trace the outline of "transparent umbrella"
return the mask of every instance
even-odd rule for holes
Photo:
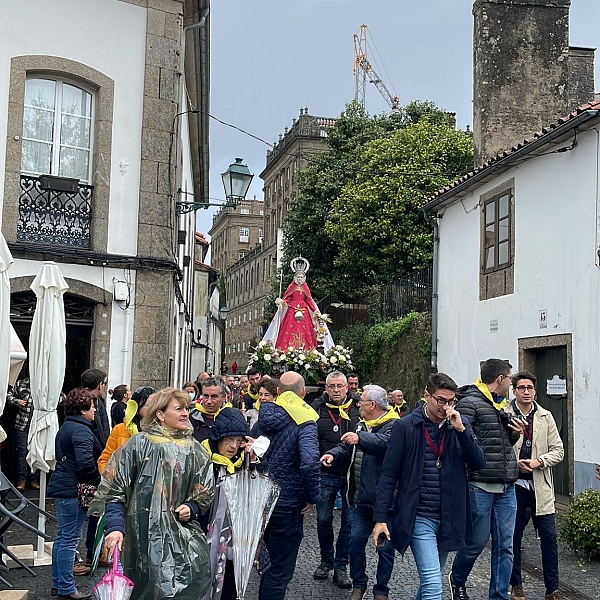
[[[279,496],[280,488],[275,482],[265,475],[244,468],[244,469],[227,477],[222,484],[227,499],[232,531],[234,573],[238,599],[244,598],[255,557],[257,548]]]

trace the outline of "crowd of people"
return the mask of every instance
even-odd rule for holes
[[[443,590],[442,571],[450,552],[456,552],[447,586],[453,600],[468,600],[468,579],[475,562],[491,537],[490,600],[525,600],[521,570],[521,545],[524,529],[531,517],[540,536],[546,600],[559,598],[558,559],[551,467],[564,459],[563,446],[552,415],[535,401],[537,379],[529,372],[514,373],[506,360],[490,359],[481,364],[481,377],[473,384],[459,388],[450,376],[440,373],[430,375],[421,398],[411,411],[402,391],[369,384],[360,389],[358,375],[334,371],[327,376],[322,393],[307,397],[303,378],[295,372],[285,372],[277,381],[251,368],[244,376],[202,374],[179,389],[141,386],[132,393],[125,384],[111,389],[112,407],[106,411],[106,374],[94,368],[82,373],[81,387],[71,391],[62,402],[65,418],[57,437],[57,464],[47,492],[55,501],[58,529],[53,548],[52,595],[73,600],[84,600],[91,594],[77,589],[74,576],[89,573],[99,517],[104,517],[105,551],[99,566],[108,566],[110,554],[119,546],[125,574],[136,583],[132,598],[172,598],[178,600],[236,600],[231,524],[222,485],[226,477],[244,467],[246,454],[252,468],[266,473],[281,488],[260,547],[268,554],[268,567],[261,570],[259,600],[283,600],[295,570],[306,514],[315,509],[320,556],[313,577],[349,590],[349,600],[362,600],[368,588],[367,545],[373,543],[378,556],[372,591],[375,600],[387,600],[396,551],[402,555],[410,548],[416,563],[420,584],[416,600],[440,600]],[[86,561],[74,560],[87,515]],[[334,506],[341,500],[340,528],[334,532]],[[21,408],[22,387],[11,392]],[[24,488],[27,475],[19,466],[18,477]]]

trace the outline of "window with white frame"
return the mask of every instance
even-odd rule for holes
[[[264,216],[264,210],[262,209],[260,209],[259,214],[260,216]]]
[[[241,208],[241,214],[248,215],[250,214],[250,209],[248,208]]]
[[[91,182],[91,164],[93,95],[88,91],[67,81],[61,79],[31,78],[26,81],[23,124],[21,172],[35,176],[45,174],[78,179],[84,182]]]
[[[240,227],[239,230],[239,241],[242,242],[249,242],[249,239],[250,231],[248,227]]]
[[[262,243],[264,234],[263,228],[259,228],[258,237],[258,242],[261,243]]]

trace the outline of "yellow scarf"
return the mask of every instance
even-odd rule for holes
[[[503,409],[507,404],[508,401],[506,397],[500,402],[496,402],[493,397],[486,384],[482,382],[481,378],[478,378],[473,384],[483,393],[485,397],[489,399],[497,410]]]
[[[251,384],[249,384],[247,389],[246,392],[251,399],[255,401],[257,401],[259,396],[258,392],[253,394]]]
[[[136,425],[133,421],[133,419],[137,413],[138,409],[138,403],[134,400],[130,399],[127,402],[124,420],[125,425],[128,432],[131,436],[133,436],[139,433],[138,427]]]
[[[341,405],[326,403],[326,407],[334,409],[339,409],[340,416],[346,420],[350,420],[350,418],[346,412],[347,409],[352,405],[353,401],[352,398],[345,403]]]
[[[300,425],[309,421],[317,421],[319,417],[317,413],[301,398],[291,391],[286,391],[275,400],[275,404],[281,406],[290,416],[294,420],[296,424]]]
[[[218,409],[216,413],[208,413],[204,407],[200,402],[196,403],[195,408],[200,412],[209,416],[210,417],[216,418],[216,417],[221,411],[222,410],[226,408],[232,408],[232,404],[231,403],[227,401],[227,402],[223,403],[221,407]]]
[[[261,404],[260,400],[256,400],[256,401],[253,406],[255,410],[259,411]]]
[[[209,455],[212,462],[216,464],[225,466],[228,473],[232,474],[235,472],[236,468],[240,468],[242,466],[244,459],[244,452],[242,451],[238,460],[234,463],[229,459],[217,453],[213,453],[210,447],[209,441],[210,440],[206,439],[201,442],[201,444],[207,451]]]
[[[388,421],[400,418],[396,412],[393,408],[389,407],[387,411],[382,415],[376,419],[372,420],[361,420],[369,430],[385,423]]]
[[[402,409],[407,405],[406,401],[402,401],[404,402],[400,405],[395,405],[392,407],[396,413],[400,416],[401,416]]]

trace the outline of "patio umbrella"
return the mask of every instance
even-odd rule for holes
[[[280,493],[280,486],[265,475],[250,470],[246,467],[240,471],[226,477],[222,484],[227,499],[231,525],[233,544],[233,556],[234,574],[238,599],[244,598],[254,561],[259,541],[263,535]]]
[[[10,366],[10,352],[11,338],[10,315],[10,283],[8,275],[8,270],[13,262],[13,258],[9,250],[3,235],[0,232],[0,416],[3,412],[5,406]],[[4,441],[7,436],[3,429],[0,426],[0,442]]]
[[[8,381],[9,385],[14,386],[24,363],[27,358],[27,354],[23,345],[11,323],[10,328],[11,335],[10,352],[10,372]]]
[[[27,461],[33,471],[41,470],[39,507],[45,509],[46,491],[46,475],[55,465],[55,440],[58,430],[58,421],[56,410],[63,384],[66,364],[66,331],[63,295],[68,286],[55,262],[44,262],[31,287],[37,298],[36,307],[31,328],[29,346],[29,362],[31,389],[34,410],[32,416],[28,440],[29,451],[27,457]],[[41,513],[38,522],[38,529],[45,532],[45,519]],[[43,539],[38,537],[38,559],[43,555]]]

